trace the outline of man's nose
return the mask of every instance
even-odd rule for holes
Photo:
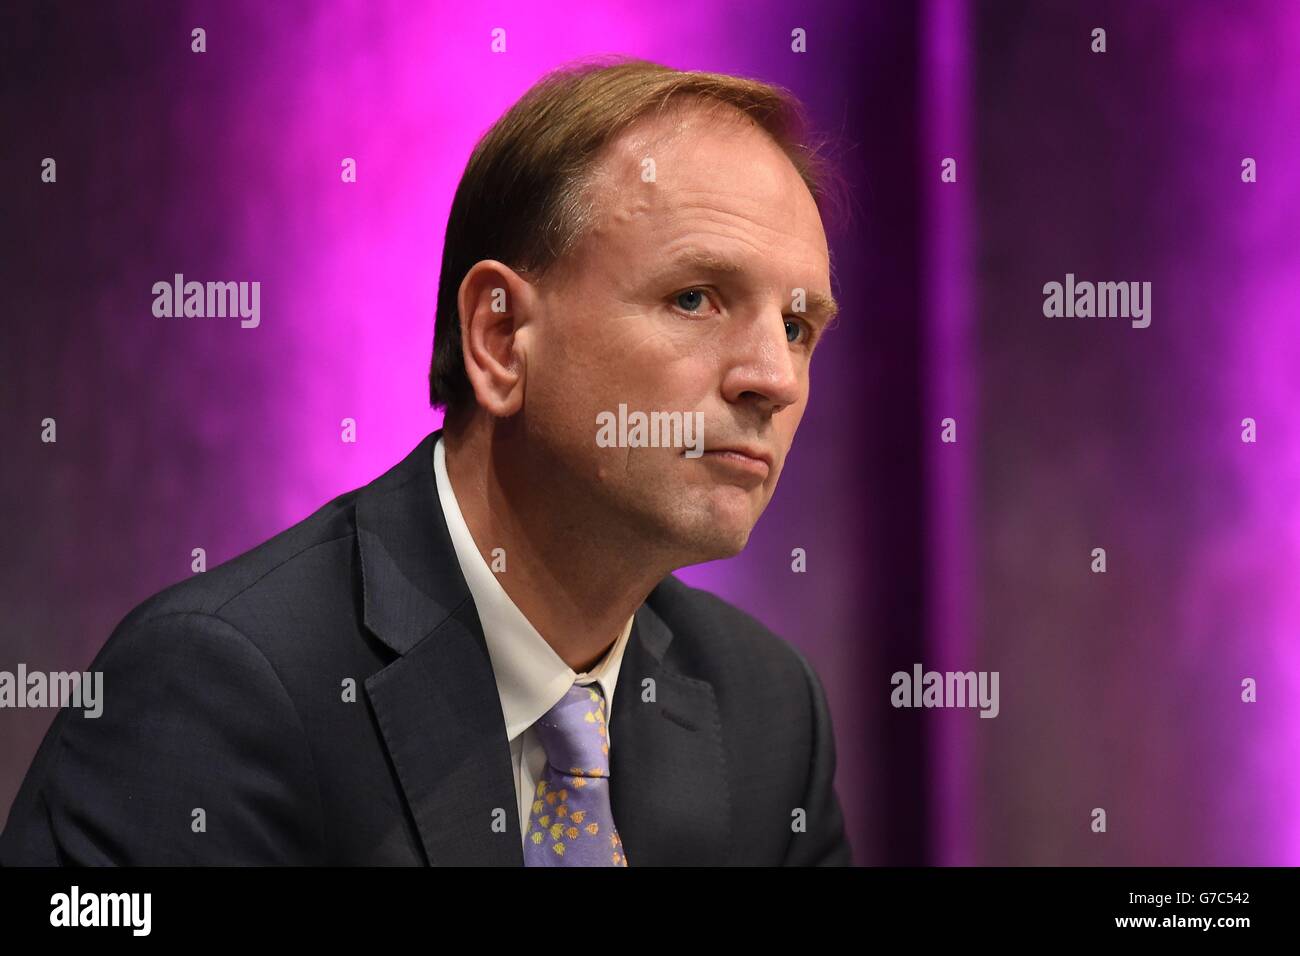
[[[800,347],[788,340],[785,317],[778,309],[764,312],[740,328],[727,352],[730,361],[723,382],[724,397],[730,402],[742,402],[755,395],[772,413],[798,401],[802,394],[803,382],[800,376]]]

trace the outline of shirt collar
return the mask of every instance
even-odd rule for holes
[[[593,668],[581,674],[574,672],[551,647],[509,597],[477,547],[460,510],[446,468],[443,440],[440,435],[434,447],[434,468],[439,500],[456,554],[478,613],[495,676],[508,738],[512,742],[562,699],[574,683],[599,682],[606,702],[606,728],[613,719],[612,700],[624,651],[635,618],[631,616],[613,646]]]

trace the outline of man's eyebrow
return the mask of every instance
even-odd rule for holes
[[[665,271],[694,270],[719,274],[738,274],[745,272],[745,267],[738,262],[705,250],[697,249],[688,249],[669,260]]]
[[[735,275],[745,273],[746,267],[738,262],[705,250],[697,249],[690,249],[670,259],[664,269],[664,273],[673,273],[683,270],[690,270],[722,275]],[[823,315],[828,322],[839,313],[839,306],[833,296],[814,290],[804,292],[807,311]]]
[[[817,291],[808,291],[805,296],[808,311],[822,314],[828,323],[839,314],[839,306],[834,297]]]

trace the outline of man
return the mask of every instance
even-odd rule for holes
[[[800,652],[743,612],[672,577],[673,569],[739,553],[772,494],[808,398],[810,355],[834,312],[815,158],[794,139],[798,110],[781,92],[754,82],[631,61],[561,70],[538,83],[476,146],[448,220],[430,390],[446,421],[390,471],[238,558],[157,594],[125,617],[91,668],[104,672],[105,705],[98,720],[62,711],[38,753],[0,839],[1,864],[846,865],[851,855],[834,786],[835,748],[823,686]],[[648,442],[643,429],[600,427],[630,409],[669,423]]]

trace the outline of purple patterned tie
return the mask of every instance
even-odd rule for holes
[[[612,815],[610,795],[608,734],[606,729],[605,700],[599,684],[581,685],[575,683],[561,700],[533,725],[548,758],[535,790],[525,842],[525,866],[628,866]]]

